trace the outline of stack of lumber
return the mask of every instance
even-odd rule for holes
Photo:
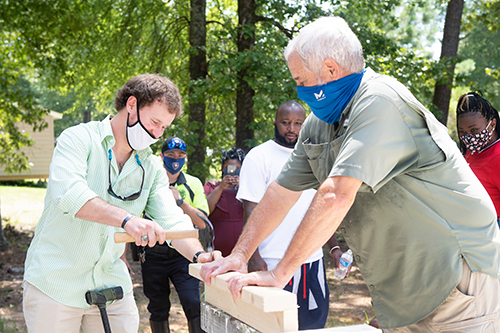
[[[210,286],[205,285],[205,299],[202,305],[202,328],[209,333],[236,333],[240,332],[251,333],[261,332],[265,333],[298,332],[298,316],[296,295],[278,288],[270,287],[247,286],[242,289],[241,298],[234,299],[229,291],[227,279],[238,273],[231,272],[213,277]],[[354,326],[330,328],[320,330],[300,331],[302,333],[308,332],[321,333],[334,333],[383,332],[368,325],[358,325]],[[201,280],[200,271],[202,264],[189,264],[189,274]]]

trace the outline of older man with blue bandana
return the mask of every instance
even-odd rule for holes
[[[499,279],[500,239],[494,207],[488,195],[468,166],[444,126],[398,81],[365,68],[361,44],[344,20],[337,17],[325,17],[305,26],[286,48],[285,55],[291,74],[297,85],[298,96],[308,104],[313,112],[304,123],[294,152],[253,213],[231,256],[203,266],[201,274],[207,283],[212,276],[231,270],[245,271],[245,264],[261,241],[274,230],[304,189],[315,188],[319,189],[284,257],[273,271],[236,275],[229,282],[229,289],[238,298],[244,285],[260,285],[282,287],[304,260],[319,247],[337,230],[343,234],[352,251],[371,294],[379,325],[386,332],[494,332],[500,328],[500,283]]]

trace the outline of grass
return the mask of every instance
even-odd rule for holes
[[[33,228],[38,221],[42,213],[46,189],[43,188],[12,186],[0,186],[0,212],[2,217],[9,220],[12,225],[20,229]]]
[[[359,272],[353,272],[347,280],[342,282],[337,279],[333,278],[332,260],[328,253],[328,249],[324,249],[330,295],[330,312],[326,327],[330,327],[361,324],[374,315],[367,288],[363,281]],[[2,218],[7,223],[3,225],[5,233],[12,227],[22,232],[34,229],[42,213],[46,189],[42,188],[22,186],[12,186],[0,185],[0,210]],[[141,323],[139,332],[149,332],[149,315],[146,308],[147,300],[142,291],[141,278],[134,284],[134,290],[138,307],[141,314]],[[178,323],[171,322],[171,332],[185,333],[187,329],[184,316],[178,300],[172,303],[174,307],[171,311],[171,319],[180,318]],[[10,333],[21,332],[14,325],[14,320],[1,318],[2,312],[0,307],[0,332]],[[140,265],[134,262],[136,272],[140,272]],[[344,244],[343,238],[339,237],[339,243]],[[12,238],[12,242],[20,242]],[[131,257],[128,261],[132,263]]]
[[[0,332],[5,333],[18,333],[20,332],[15,325],[12,328],[13,322],[6,320],[0,317]]]

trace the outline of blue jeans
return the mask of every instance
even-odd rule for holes
[[[200,305],[199,280],[189,275],[188,270],[189,261],[181,255],[170,257],[166,254],[152,252],[146,247],[146,258],[145,262],[141,264],[142,268],[143,286],[144,293],[149,300],[148,310],[151,314],[150,319],[154,321],[168,321],[171,304],[170,299],[170,281],[172,282],[179,296],[180,301],[188,321],[191,321],[200,317]]]

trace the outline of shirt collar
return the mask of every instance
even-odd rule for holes
[[[99,123],[99,130],[101,143],[105,147],[106,151],[110,149],[114,146],[116,142],[112,129],[110,121],[113,115],[109,115]],[[148,147],[142,150],[134,151],[138,156],[141,162],[147,159],[152,153],[152,148]]]
[[[186,179],[182,171],[179,174],[179,175],[176,181],[174,181],[176,182],[169,184],[173,186],[178,185],[182,185],[187,183]]]

